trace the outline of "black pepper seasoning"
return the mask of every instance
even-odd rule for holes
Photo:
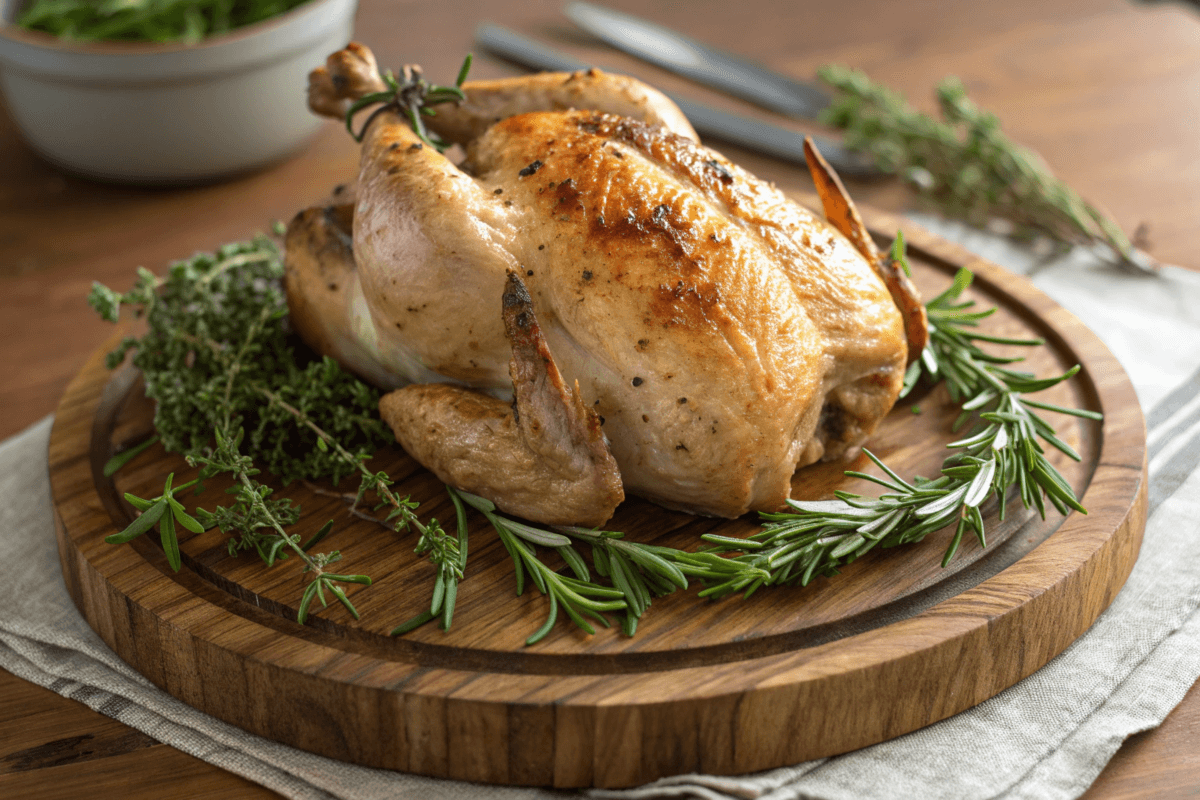
[[[535,160],[526,167],[519,171],[518,175],[522,177],[527,177],[535,174],[544,164],[539,160]]]

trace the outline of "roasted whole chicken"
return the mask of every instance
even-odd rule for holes
[[[859,447],[897,400],[906,366],[925,343],[924,310],[909,281],[877,250],[839,181],[813,148],[808,154],[828,223],[701,144],[679,110],[660,93],[634,80],[593,71],[465,83],[465,102],[439,105],[427,126],[467,154],[458,166],[420,140],[403,113],[384,105],[365,125],[358,184],[328,206],[301,212],[287,234],[288,295],[294,324],[311,346],[392,392],[381,402],[381,413],[408,452],[447,483],[489,498],[502,510],[542,523],[602,525],[628,492],[692,513],[729,517],[783,506],[797,468]],[[309,105],[317,112],[342,119],[353,100],[385,89],[370,50],[353,43],[310,75]]]

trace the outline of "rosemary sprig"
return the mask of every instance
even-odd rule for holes
[[[730,581],[750,581],[767,575],[758,568],[708,552],[697,553],[625,540],[622,533],[559,525],[554,532],[500,516],[491,500],[447,488],[459,509],[460,531],[465,525],[458,499],[486,516],[513,561],[518,596],[524,593],[526,575],[550,601],[546,621],[525,642],[530,646],[546,636],[557,620],[559,607],[580,628],[591,635],[595,630],[588,617],[610,626],[604,612],[621,612],[621,630],[630,637],[635,634],[638,622],[654,598],[689,586],[689,577],[718,586]],[[554,549],[575,577],[559,574],[538,557],[537,547]],[[591,571],[572,541],[589,544],[593,570],[612,585],[604,585],[592,577]],[[437,617],[428,611],[399,627],[393,634],[406,632]]]
[[[584,617],[592,617],[608,628],[610,624],[602,612],[622,610],[628,607],[621,591],[602,586],[590,580],[590,575],[583,561],[567,536],[543,530],[504,518],[495,513],[495,505],[484,498],[463,492],[458,494],[464,502],[482,513],[491,523],[514,564],[518,595],[523,594],[526,574],[543,594],[549,596],[550,608],[546,622],[525,641],[528,646],[539,641],[553,628],[560,606],[573,622],[589,634],[596,631]],[[575,574],[574,578],[562,575],[551,569],[536,556],[535,545],[555,548]]]
[[[1135,247],[1116,224],[1054,175],[1038,154],[1012,141],[1001,130],[997,117],[973,104],[958,78],[948,77],[936,88],[942,119],[937,120],[910,107],[901,95],[867,78],[863,73],[840,65],[826,65],[818,75],[839,92],[833,104],[822,114],[823,121],[843,131],[846,147],[868,153],[883,171],[900,175],[947,214],[980,226],[1000,218],[1013,226],[1013,234],[1021,238],[1045,237],[1063,251],[1074,245],[1091,246],[1112,262],[1143,272],[1158,265],[1150,256]]]
[[[435,116],[437,111],[430,106],[447,102],[460,102],[466,99],[461,87],[465,81],[472,63],[472,55],[468,54],[464,60],[453,87],[449,87],[432,84],[425,80],[419,67],[414,65],[404,66],[400,80],[390,69],[379,74],[388,89],[365,95],[354,102],[348,109],[346,115],[346,128],[356,142],[361,142],[366,130],[366,125],[356,134],[353,128],[353,117],[362,109],[382,102],[385,108],[395,109],[407,117],[415,133],[426,144],[442,152],[449,146],[441,137],[426,128],[422,116]]]

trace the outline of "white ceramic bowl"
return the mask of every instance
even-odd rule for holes
[[[268,164],[296,150],[322,123],[306,107],[306,74],[350,40],[357,0],[313,0],[282,15],[193,45],[112,42],[72,43],[12,25],[22,0],[2,0],[3,12],[0,33],[0,84],[15,122],[30,145],[49,160],[67,170],[103,180],[136,183],[185,183],[209,180]]]

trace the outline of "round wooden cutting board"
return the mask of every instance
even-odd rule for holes
[[[471,512],[470,556],[450,633],[429,625],[398,639],[387,632],[428,606],[434,568],[411,551],[416,540],[352,516],[334,487],[296,484],[281,491],[305,510],[297,531],[306,537],[332,518],[336,528],[322,546],[342,552],[339,572],[370,574],[375,584],[350,588],[361,622],[336,603],[302,626],[294,621],[305,578],[294,558],[268,568],[252,555],[230,556],[220,531],[182,535],[183,570],[172,573],[155,535],[119,547],[102,542],[134,517],[122,493],[156,497],[169,471],[177,484],[195,475],[179,457],[152,447],[110,479],[100,470],[112,453],[149,435],[151,410],[131,369],[107,372],[101,348],[72,383],[58,408],[49,452],[63,573],[78,608],[111,647],[149,680],[198,709],[273,740],[360,764],[485,783],[625,787],[679,772],[743,773],[841,753],[906,733],[976,705],[1038,669],[1086,630],[1122,586],[1137,556],[1146,515],[1144,423],[1135,393],[1120,366],[1094,334],[1024,280],[882,213],[869,213],[867,222],[884,242],[905,226],[916,282],[927,298],[945,287],[960,266],[976,272],[971,298],[1000,309],[982,328],[1004,336],[1043,336],[1048,345],[1029,350],[1028,369],[1047,376],[1081,363],[1079,376],[1043,395],[1052,402],[1104,412],[1103,423],[1051,414],[1061,436],[1081,453],[1083,461],[1055,460],[1090,513],[1040,518],[1012,500],[1002,523],[994,502],[987,507],[988,547],[966,540],[948,569],[939,565],[951,531],[940,531],[917,545],[872,552],[832,578],[710,602],[696,596],[699,586],[655,600],[632,639],[612,627],[589,637],[562,619],[548,637],[531,648],[522,643],[543,621],[549,602],[531,587],[518,598],[509,557],[484,518]],[[941,387],[898,404],[867,445],[903,476],[937,474],[957,411]],[[639,541],[694,549],[706,531],[742,537],[758,529],[753,517],[729,521],[691,517],[633,499],[621,506],[609,527]],[[440,484],[396,447],[379,453],[371,465],[395,476],[399,491],[421,501],[420,515],[452,521],[454,512]],[[820,500],[837,488],[875,494],[873,484],[844,478],[843,469],[874,470],[862,455],[853,461],[808,467],[794,476],[793,497]],[[186,504],[212,508],[226,498],[215,481]]]

